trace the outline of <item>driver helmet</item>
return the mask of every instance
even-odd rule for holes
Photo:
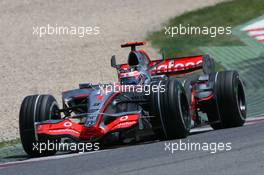
[[[134,71],[122,73],[120,75],[120,81],[121,85],[136,85],[143,84],[144,80],[144,79],[141,75],[139,71],[136,70]]]

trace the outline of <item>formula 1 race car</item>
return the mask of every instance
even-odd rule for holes
[[[138,133],[143,133],[149,131],[159,140],[163,140],[183,138],[187,137],[191,128],[200,126],[206,122],[214,129],[218,129],[243,126],[246,118],[246,103],[243,84],[237,71],[227,71],[215,72],[214,65],[214,60],[207,55],[194,56],[178,58],[169,58],[151,61],[148,55],[144,50],[137,50],[136,46],[143,45],[145,42],[130,42],[120,46],[122,47],[131,47],[127,63],[117,65],[114,55],[111,59],[111,66],[116,68],[119,82],[112,84],[98,84],[94,85],[89,83],[80,84],[78,89],[66,91],[62,93],[62,108],[60,108],[54,97],[50,95],[33,95],[25,97],[22,103],[19,116],[19,122],[20,134],[23,147],[26,153],[31,156],[46,156],[55,154],[56,150],[47,150],[41,153],[33,149],[34,144],[41,142],[59,142],[63,139],[67,138],[76,142],[97,142],[101,143],[110,142],[121,142],[128,138],[136,138]],[[208,122],[201,119],[203,114],[207,114]]]

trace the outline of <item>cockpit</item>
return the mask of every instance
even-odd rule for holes
[[[124,85],[134,85],[145,84],[146,80],[150,80],[150,76],[148,73],[148,69],[150,62],[150,60],[148,56],[145,52],[144,50],[136,50],[136,46],[142,45],[146,44],[143,42],[130,42],[132,43],[127,43],[120,46],[123,47],[131,47],[131,50],[128,55],[128,59],[126,64],[116,65],[115,61],[115,57],[113,56],[111,60],[111,65],[117,69],[119,79],[121,84]]]

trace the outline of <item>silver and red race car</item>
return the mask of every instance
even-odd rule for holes
[[[80,84],[78,89],[66,91],[62,93],[62,108],[60,108],[54,97],[50,95],[33,95],[25,97],[21,106],[19,118],[19,124],[21,140],[24,149],[27,154],[31,156],[44,156],[56,154],[56,150],[46,150],[41,153],[33,149],[34,144],[41,142],[58,142],[66,138],[78,142],[98,142],[102,143],[111,142],[121,142],[128,138],[137,138],[138,133],[147,133],[152,134],[160,140],[184,138],[188,136],[191,128],[200,126],[205,123],[210,124],[214,129],[218,129],[242,126],[246,118],[246,103],[244,90],[242,82],[237,71],[226,71],[216,72],[214,68],[214,60],[207,55],[194,56],[178,58],[168,58],[160,60],[150,60],[148,54],[143,50],[137,50],[136,46],[143,45],[145,42],[131,42],[121,45],[121,47],[131,47],[127,63],[118,65],[116,64],[115,55],[111,59],[111,66],[116,68],[119,82],[112,84],[98,84],[94,85],[89,83]],[[202,120],[203,114],[207,115],[208,121]]]

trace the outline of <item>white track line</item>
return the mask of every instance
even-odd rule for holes
[[[29,159],[20,161],[9,162],[0,164],[0,169],[2,169],[13,165],[24,164],[24,163],[37,162],[47,160],[55,160],[67,158],[74,157],[82,155],[92,154],[100,152],[104,152],[108,150],[106,149],[107,150],[103,150],[88,152],[72,153],[61,155],[50,156],[46,157],[34,158]]]

